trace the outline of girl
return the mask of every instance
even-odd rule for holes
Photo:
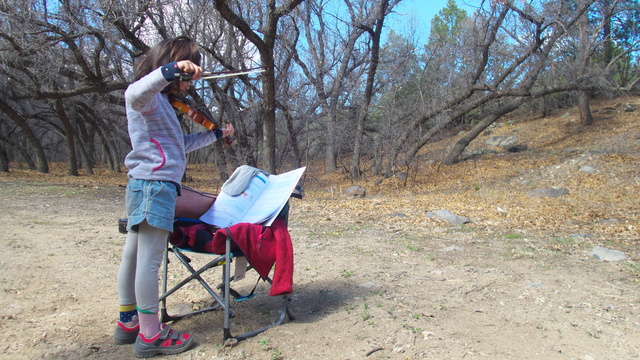
[[[169,233],[173,230],[176,200],[181,188],[180,182],[186,167],[186,153],[208,145],[218,139],[233,135],[234,129],[230,123],[226,128],[185,135],[168,97],[187,92],[190,86],[189,81],[180,81],[176,74],[189,72],[191,79],[198,80],[202,72],[197,44],[186,36],[163,41],[151,48],[135,69],[136,81],[127,88],[125,95],[128,128],[132,149],[125,159],[129,180],[126,192],[127,224],[128,232],[118,275],[118,287],[120,310],[120,318],[116,327],[114,338],[117,344],[135,343],[133,352],[139,357],[148,357],[160,354],[175,354],[185,351],[192,345],[193,335],[172,330],[167,324],[160,324],[159,315],[158,273]]]

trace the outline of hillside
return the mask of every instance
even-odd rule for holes
[[[638,226],[640,186],[640,110],[625,112],[626,103],[640,107],[640,98],[628,98],[596,102],[592,108],[596,123],[590,127],[579,126],[577,109],[562,110],[547,118],[516,118],[504,120],[494,125],[489,134],[484,134],[474,141],[466,153],[479,153],[490,149],[489,154],[476,156],[452,166],[439,166],[438,161],[445,156],[447,148],[455,142],[455,138],[444,139],[426,149],[416,169],[411,169],[406,185],[394,177],[377,184],[379,178],[361,181],[356,183],[367,190],[367,199],[351,202],[345,201],[339,194],[351,185],[346,176],[336,175],[311,177],[309,193],[319,204],[310,204],[308,200],[301,206],[322,207],[328,217],[335,219],[351,218],[354,222],[366,219],[409,231],[418,230],[435,225],[433,220],[425,219],[425,213],[443,208],[470,218],[474,229],[497,233],[543,234],[552,238],[579,234],[596,242],[617,242],[621,245],[636,245],[639,240]],[[486,140],[497,136],[506,137],[515,136],[518,144],[527,146],[527,151],[512,153],[486,145]],[[551,187],[569,189],[569,195],[558,198],[528,198],[527,190]],[[332,202],[322,203],[326,199],[342,199],[335,207]],[[400,213],[407,216],[392,216]]]

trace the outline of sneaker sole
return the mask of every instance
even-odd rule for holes
[[[129,338],[121,337],[114,336],[114,341],[117,345],[121,345],[134,344],[136,340],[137,335],[136,333],[136,337]]]

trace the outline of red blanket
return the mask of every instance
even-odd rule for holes
[[[273,282],[269,294],[271,296],[292,294],[293,288],[293,250],[290,235],[283,219],[277,219],[268,227],[247,223],[236,224],[228,228],[229,233],[232,240],[232,251],[240,250],[262,278],[266,279],[275,264],[275,269],[273,277]],[[224,254],[227,235],[227,229],[218,229],[211,240],[210,236],[203,236],[203,225],[194,225],[184,228],[179,232],[175,232],[170,239],[172,244],[182,246],[187,244],[195,250],[218,254]]]

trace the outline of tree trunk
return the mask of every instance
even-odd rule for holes
[[[583,75],[588,73],[591,43],[589,25],[588,11],[586,10],[578,20],[579,35],[578,56],[579,60],[578,67],[578,75]],[[580,125],[590,126],[593,122],[593,118],[590,109],[590,103],[589,94],[586,88],[578,91],[578,104],[580,116]],[[578,2],[580,6],[586,6],[586,0],[580,0]]]
[[[590,110],[590,97],[588,91],[584,90],[580,90],[578,96],[578,104],[580,116],[580,124],[585,126],[589,126],[593,124],[593,119],[592,114]]]
[[[27,140],[32,147],[36,158],[37,166],[37,170],[42,173],[48,173],[49,169],[44,150],[39,140],[28,124],[25,119],[0,98],[0,111],[4,112],[10,120],[14,121],[18,127],[20,127]],[[25,158],[29,156],[28,154],[24,154]]]
[[[604,40],[604,54],[603,65],[606,66],[611,62],[613,58],[614,48],[614,43],[611,37],[612,35],[612,21],[611,23],[612,9],[611,0],[602,0],[602,15],[604,19],[604,25],[602,29],[602,37]]]
[[[361,177],[360,165],[361,149],[364,136],[365,123],[368,116],[368,111],[373,95],[373,88],[379,62],[380,44],[384,21],[386,16],[389,5],[389,0],[383,0],[380,5],[378,15],[375,21],[373,29],[367,29],[371,36],[371,45],[370,66],[368,70],[363,102],[361,106],[361,111],[357,121],[357,130],[355,136],[355,141],[352,160],[351,175],[353,179]]]
[[[384,157],[382,148],[383,140],[383,136],[379,134],[374,138],[373,150],[373,154],[371,170],[371,176],[375,176],[379,175],[382,171],[383,161]]]
[[[78,112],[86,122],[92,126],[98,138],[98,140],[102,146],[103,157],[107,163],[109,170],[115,172],[120,172],[120,161],[118,158],[116,141],[115,140],[115,136],[108,136],[107,131],[118,125],[108,122],[103,122],[95,112],[88,105],[81,103],[77,105],[81,108]],[[95,160],[92,160],[92,167],[94,164]]]
[[[340,53],[329,56],[326,54],[335,52],[336,48],[327,46],[326,36],[330,33],[325,28],[321,7],[314,12],[308,5],[304,24],[307,44],[309,48],[307,52],[310,54],[310,63],[301,60],[298,53],[294,53],[294,60],[301,68],[308,80],[313,85],[318,96],[320,105],[323,111],[322,120],[326,119],[323,134],[326,138],[325,145],[325,174],[334,173],[337,169],[338,150],[336,139],[340,134],[336,134],[339,104],[345,91],[345,82],[348,75],[353,70],[349,65],[352,59],[356,42],[365,31],[356,24],[349,25],[349,32],[344,43],[339,45]],[[318,17],[318,27],[312,24],[312,14]],[[311,35],[317,33],[317,41]],[[334,59],[329,61],[328,57]],[[314,65],[314,69],[309,68]]]
[[[332,111],[327,114],[327,124],[325,134],[326,138],[325,161],[325,173],[328,174],[335,172],[337,169],[337,154],[335,130],[336,118],[335,113],[336,112]]]
[[[225,20],[240,31],[248,40],[254,44],[260,53],[262,65],[265,71],[262,76],[264,124],[264,169],[272,174],[276,174],[276,134],[275,130],[276,118],[276,102],[275,96],[276,92],[274,58],[274,51],[279,19],[287,14],[300,4],[303,0],[289,0],[276,8],[276,0],[268,0],[266,6],[268,10],[266,16],[263,27],[260,31],[263,35],[263,39],[259,34],[252,30],[249,24],[237,14],[232,11],[226,0],[218,0],[213,3],[216,9]]]
[[[80,154],[83,167],[88,175],[93,175],[93,168],[95,164],[95,156],[92,151],[95,147],[93,137],[94,132],[89,133],[86,128],[84,122],[80,121],[79,115],[76,122],[77,126],[76,137],[78,140],[78,150]]]
[[[264,120],[263,124],[264,128],[264,151],[263,166],[266,171],[272,174],[276,174],[277,165],[276,162],[276,118],[275,95],[276,91],[275,80],[273,56],[273,47],[270,51],[263,53],[261,57],[265,72],[263,78],[263,106]]]
[[[78,140],[79,145],[78,143],[77,149],[80,155],[82,165],[87,175],[92,175],[94,174],[93,170],[94,162],[89,156],[89,155],[87,151],[87,147],[79,137]]]
[[[301,167],[302,163],[302,159],[297,138],[297,133],[294,126],[292,117],[290,112],[286,108],[284,111],[285,118],[289,135],[289,139],[293,152],[293,167],[297,168]]]
[[[68,175],[74,176],[78,176],[77,160],[74,135],[74,131],[69,120],[62,101],[61,99],[56,99],[54,105],[56,113],[63,125],[65,134],[68,153]]]
[[[0,143],[0,172],[4,172],[5,173],[9,172],[9,160],[3,143]]]
[[[443,165],[451,165],[457,162],[464,149],[483,131],[497,120],[508,113],[516,109],[527,100],[521,97],[512,101],[512,102],[498,109],[484,118],[456,143],[450,152],[445,157],[442,162]]]

